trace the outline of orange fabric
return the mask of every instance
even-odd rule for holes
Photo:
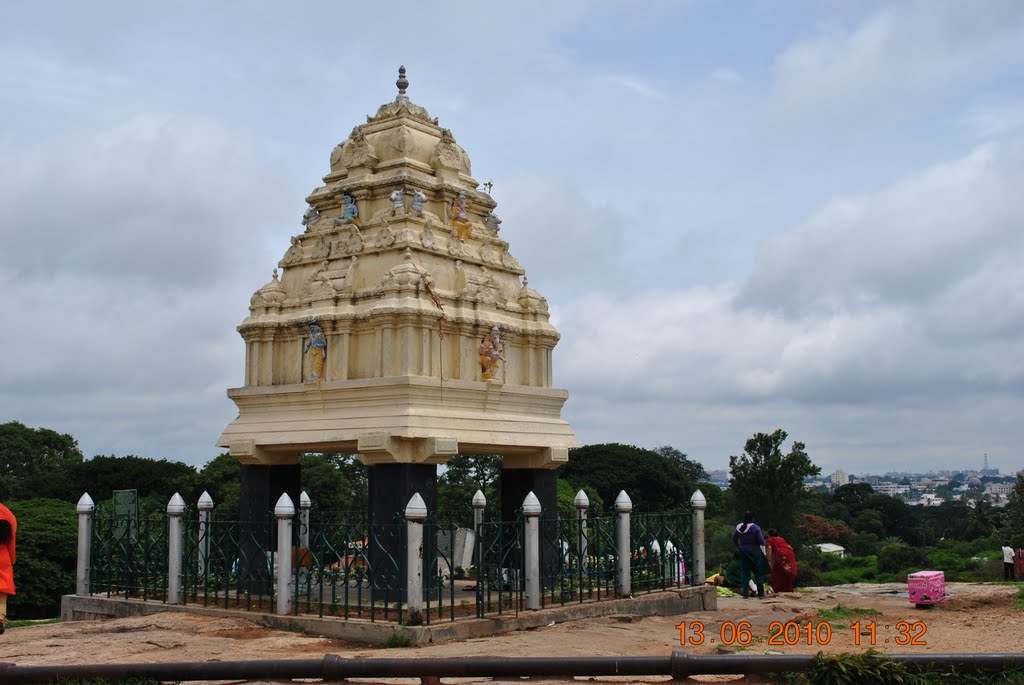
[[[6,520],[11,523],[12,534],[10,542],[5,545],[0,545],[0,593],[15,595],[15,589],[13,571],[13,565],[16,560],[16,536],[17,520],[11,511],[4,505],[0,503],[0,519]]]

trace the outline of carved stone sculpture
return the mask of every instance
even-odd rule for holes
[[[303,261],[304,257],[304,253],[300,238],[294,235],[291,239],[291,245],[279,263],[279,267],[285,267],[293,265]]]
[[[405,208],[403,191],[400,189],[396,189],[390,193],[389,197],[392,204],[391,213],[392,216],[396,216],[405,213]]]
[[[418,215],[421,215],[423,211],[425,203],[427,199],[426,195],[417,189],[413,189],[413,196],[411,206],[412,211]]]
[[[322,260],[327,259],[330,255],[330,245],[322,233],[318,233],[317,238],[311,253],[312,260]]]
[[[424,226],[421,241],[423,247],[429,250],[434,250],[438,249],[436,239],[432,231],[432,225],[433,223],[429,218]]]
[[[332,256],[344,256],[357,254],[363,251],[364,247],[364,242],[359,228],[355,225],[350,225],[348,235],[334,242],[332,246]]]
[[[374,243],[375,247],[383,249],[394,245],[395,241],[395,236],[393,231],[385,220],[384,226],[378,232]]]
[[[302,225],[306,227],[307,231],[312,230],[312,226],[318,222],[320,217],[318,210],[311,206],[307,209],[302,218]]]
[[[464,257],[466,254],[465,246],[463,242],[460,238],[456,229],[451,229],[451,235],[448,242],[448,250],[449,254],[455,257]]]
[[[431,159],[432,166],[436,169],[449,169],[459,171],[468,175],[470,171],[469,158],[461,147],[457,145],[449,129],[442,129],[439,141],[435,147]]]
[[[484,225],[491,229],[497,234],[500,230],[500,225],[502,222],[500,218],[495,214],[491,211],[484,219]]]
[[[376,151],[366,138],[362,127],[356,126],[348,139],[334,150],[331,157],[331,167],[333,171],[342,168],[350,169],[360,167],[374,168],[379,160]]]

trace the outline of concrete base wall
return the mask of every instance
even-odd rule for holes
[[[383,644],[396,633],[407,635],[410,645],[485,637],[502,633],[545,626],[553,621],[560,623],[586,618],[613,615],[647,616],[680,614],[694,611],[717,610],[717,593],[713,586],[698,586],[622,599],[553,607],[545,609],[479,619],[441,620],[430,625],[404,626],[388,622],[373,622],[363,619],[322,618],[303,616],[282,616],[266,613],[187,605],[169,605],[161,602],[114,598],[65,595],[62,599],[61,620],[65,621],[105,619],[144,615],[168,611],[190,613],[209,616],[241,618],[276,629],[300,630],[312,634],[366,643]]]

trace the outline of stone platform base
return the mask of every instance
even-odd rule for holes
[[[62,598],[61,619],[65,621],[105,619],[144,615],[167,611],[191,613],[209,616],[241,618],[275,629],[298,630],[311,634],[373,644],[384,644],[396,633],[404,635],[412,645],[485,637],[503,633],[545,626],[553,621],[559,623],[587,618],[614,615],[637,616],[675,615],[694,611],[717,610],[717,595],[714,586],[699,586],[661,592],[629,598],[553,607],[479,619],[441,620],[430,625],[404,626],[390,622],[301,616],[281,616],[267,613],[189,605],[169,605],[161,602],[114,598],[66,595]]]

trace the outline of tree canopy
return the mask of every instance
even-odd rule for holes
[[[746,441],[743,455],[729,457],[731,475],[730,488],[738,518],[745,511],[752,511],[756,521],[764,527],[774,527],[782,531],[784,536],[793,531],[805,496],[803,478],[820,474],[820,468],[812,463],[802,442],[794,441],[787,453],[783,454],[782,447],[788,436],[785,430],[778,429],[772,433],[757,433]]]
[[[73,468],[83,462],[83,456],[75,439],[70,434],[61,434],[48,428],[30,428],[17,421],[0,424],[0,500],[39,498],[67,498],[74,484]]]
[[[574,491],[585,486],[593,487],[607,507],[613,503],[620,491],[625,490],[636,510],[649,512],[675,510],[688,502],[696,487],[695,481],[691,480],[677,462],[656,451],[616,443],[589,445],[570,451],[569,463],[561,468],[558,476],[570,484]]]

